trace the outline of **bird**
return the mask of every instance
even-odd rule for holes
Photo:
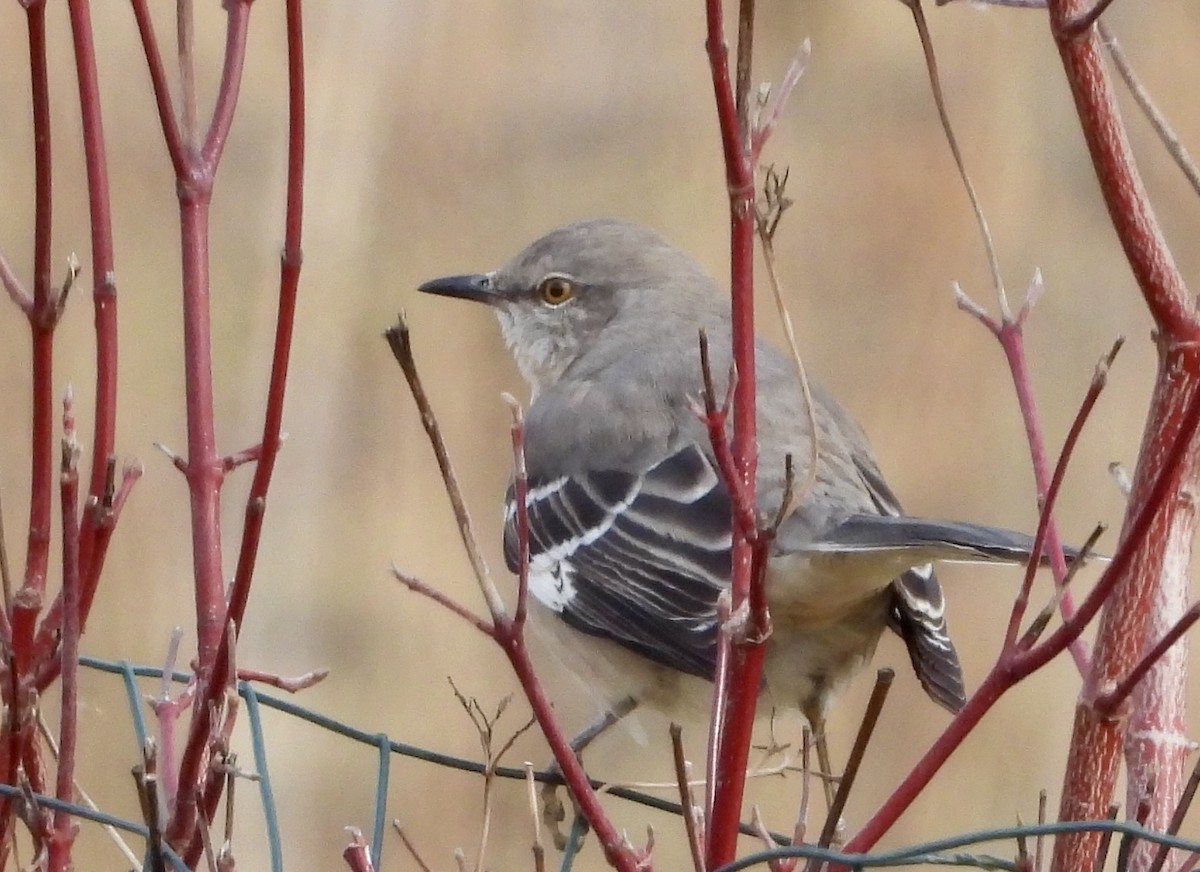
[[[729,298],[696,261],[650,227],[605,217],[573,222],[544,234],[495,271],[438,278],[420,285],[419,292],[484,304],[496,314],[503,339],[531,393],[524,420],[529,560],[528,591],[537,607],[532,612],[576,670],[599,688],[610,710],[592,729],[592,735],[640,704],[666,711],[707,709],[718,644],[718,601],[731,584],[731,496],[717,465],[706,425],[696,411],[704,386],[698,336],[705,332],[717,391],[724,391],[732,358]],[[766,644],[762,695],[775,708],[798,709],[812,728],[825,776],[830,772],[823,725],[834,698],[872,658],[881,635],[889,628],[903,638],[915,675],[931,700],[954,713],[966,703],[962,667],[948,630],[944,594],[932,565],[936,560],[1017,563],[1029,561],[1034,541],[1022,533],[980,525],[907,516],[883,477],[862,428],[824,387],[810,379],[810,410],[793,360],[760,338],[756,340],[757,440],[756,508],[774,517],[790,490],[787,463],[794,464],[794,482],[809,482],[778,524],[764,579],[772,629]],[[519,571],[515,488],[510,484],[505,499],[503,545],[509,570]]]

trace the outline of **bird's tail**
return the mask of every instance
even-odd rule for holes
[[[966,697],[962,669],[947,626],[944,598],[931,564],[923,564],[902,574],[893,584],[893,599],[889,615],[889,625],[904,641],[915,672],[922,686],[932,699],[952,712],[957,712],[965,705]]]
[[[934,561],[1026,563],[1030,558],[1034,543],[1031,536],[1009,530],[961,522],[873,514],[852,516],[814,540],[791,550],[815,554],[879,554],[906,555],[907,568]],[[1068,548],[1064,552],[1069,562],[1079,558],[1079,549]]]

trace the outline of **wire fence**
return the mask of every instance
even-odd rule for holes
[[[1021,865],[1010,859],[968,850],[988,843],[1029,840],[1068,833],[1091,832],[1119,836],[1129,844],[1137,840],[1200,855],[1200,841],[1154,831],[1129,821],[1099,820],[1093,821],[1033,824],[994,828],[940,838],[897,849],[867,853],[849,853],[808,844],[790,845],[786,836],[774,835],[781,847],[748,854],[714,872],[738,872],[784,858],[802,858],[844,866],[855,870],[922,865],[933,865],[996,870],[1015,870]],[[394,740],[384,733],[368,731],[273,694],[259,692],[250,681],[238,681],[237,691],[244,703],[258,788],[264,815],[270,870],[280,872],[285,868],[277,808],[271,785],[262,708],[273,709],[377,751],[373,817],[369,854],[374,868],[380,870],[388,818],[387,799],[392,754],[462,771],[484,774],[486,764]],[[153,843],[145,822],[122,818],[91,807],[68,803],[10,785],[0,785],[0,794],[13,796],[30,807],[65,810],[80,819],[108,826]],[[162,668],[81,656],[81,666],[122,676],[136,737],[142,748],[149,737],[143,710],[143,696],[137,685],[137,678],[163,678]],[[680,804],[627,788],[613,787],[606,791],[609,795],[670,813],[683,814]],[[576,819],[560,864],[561,872],[570,871],[585,831],[581,817]],[[164,861],[176,872],[188,872],[186,863],[166,845],[161,845],[161,861],[147,855],[142,869],[151,870]],[[494,767],[493,774],[500,778],[526,780],[529,776],[524,768]],[[539,782],[562,783],[556,772],[534,771],[531,776]],[[170,679],[185,684],[191,676],[183,672],[172,672]]]

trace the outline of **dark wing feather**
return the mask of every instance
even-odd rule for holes
[[[613,640],[667,667],[710,679],[715,665],[716,603],[720,592],[728,586],[730,570],[730,509],[727,491],[700,448],[690,444],[643,473],[596,471],[530,482],[527,502],[530,533],[530,592],[577,630]],[[506,501],[504,544],[509,570],[517,571],[516,514],[514,492],[510,486]]]
[[[889,625],[904,640],[915,672],[923,688],[934,701],[954,712],[959,711],[966,702],[965,687],[960,662],[948,630],[943,592],[931,564],[924,564],[904,573],[892,583],[893,596]],[[898,516],[903,513],[898,500],[887,485],[877,467],[871,462],[856,458],[856,466],[881,515]]]

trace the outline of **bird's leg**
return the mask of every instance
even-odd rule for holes
[[[816,748],[818,760],[819,776],[823,786],[828,809],[832,809],[834,801],[838,779],[833,773],[829,752],[826,740],[825,721],[823,715],[812,712],[805,712],[811,728],[812,740]]]
[[[570,741],[570,746],[577,758],[597,738],[634,710],[638,704],[638,700],[632,696],[626,696],[589,724]],[[565,809],[557,795],[557,785],[547,781],[542,787],[541,794],[543,809],[543,821],[552,834],[556,846],[561,852],[566,846],[566,839],[558,826],[565,818]],[[561,768],[555,759],[546,767],[546,772],[551,775],[561,775]]]

